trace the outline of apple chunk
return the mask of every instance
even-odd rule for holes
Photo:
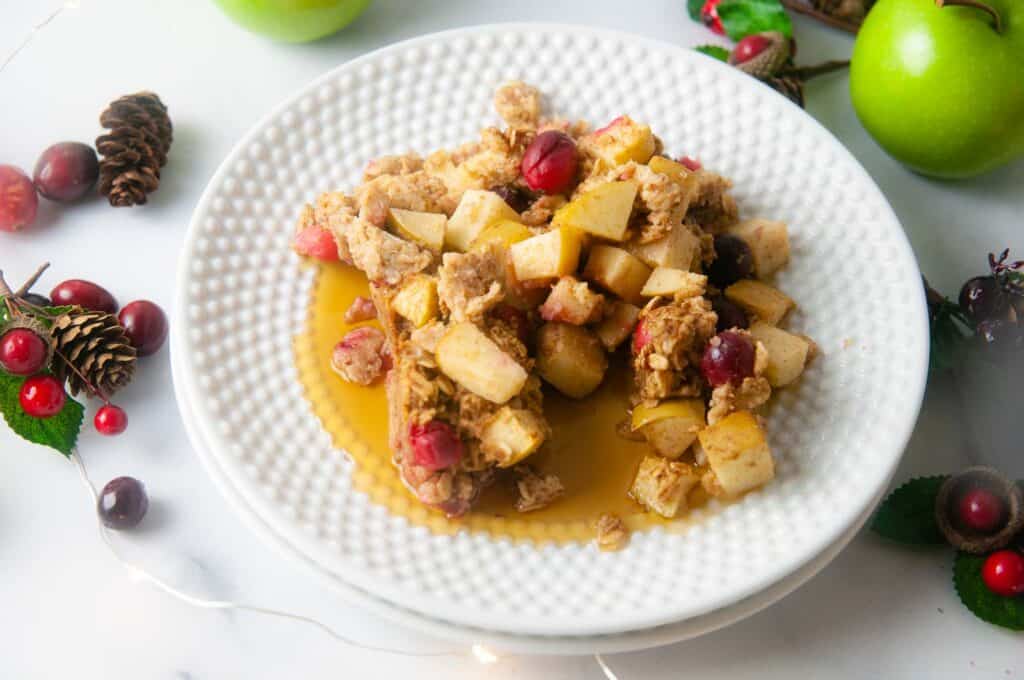
[[[707,283],[707,277],[703,275],[672,268],[658,267],[651,274],[640,293],[645,297],[664,296],[678,296],[682,298],[695,297],[704,294]]]
[[[653,156],[648,163],[649,168],[653,171],[667,176],[678,182],[683,183],[687,182],[694,173],[682,164],[662,156]]]
[[[638,187],[638,183],[631,181],[616,181],[600,185],[578,196],[557,211],[551,224],[556,227],[571,227],[611,241],[624,241]]]
[[[594,154],[610,166],[614,167],[632,161],[643,164],[648,162],[656,150],[654,136],[649,126],[637,123],[628,116],[623,115],[616,118],[603,128],[596,130],[590,137]]]
[[[687,509],[686,496],[699,482],[699,477],[693,468],[683,463],[671,461],[659,456],[646,456],[641,462],[630,491],[631,497],[646,508],[666,518],[674,518]]]
[[[797,305],[794,301],[776,288],[760,281],[754,280],[741,280],[727,287],[725,291],[726,298],[743,308],[746,312],[771,325],[777,325],[788,312]]]
[[[463,322],[452,325],[438,343],[436,350],[436,357],[439,368],[447,376],[471,392],[494,403],[503,404],[520,392],[527,379],[527,371],[471,322]]]
[[[768,354],[768,364],[764,374],[772,387],[781,387],[791,384],[800,376],[806,365],[810,349],[810,344],[807,339],[770,325],[761,321],[756,321],[749,330],[753,338],[763,344]]]
[[[544,441],[547,435],[548,429],[543,419],[532,411],[503,406],[483,429],[480,443],[482,452],[491,459],[497,462],[498,467],[506,468],[515,465],[536,451]]]
[[[790,254],[790,247],[786,223],[762,219],[750,219],[738,223],[727,228],[726,232],[735,235],[747,243],[751,250],[756,276],[760,278],[765,278],[773,274],[787,264]]]
[[[502,220],[485,227],[473,241],[470,247],[470,251],[484,251],[492,244],[496,244],[506,250],[516,243],[530,238],[532,234],[526,226],[516,221],[508,220]]]
[[[518,221],[519,215],[496,193],[484,190],[472,189],[464,193],[454,213],[448,220],[444,243],[447,247],[462,252],[467,251],[475,238],[488,226],[501,220]]]
[[[437,317],[439,312],[438,301],[437,280],[433,277],[422,275],[416,275],[405,283],[392,299],[391,304],[392,309],[417,327],[421,327],[431,320]]]
[[[640,315],[640,307],[618,300],[605,303],[605,315],[601,322],[594,328],[595,333],[607,351],[612,352],[631,335]]]
[[[388,225],[401,236],[407,239],[412,240],[434,251],[440,251],[443,246],[448,218],[443,214],[390,208],[388,212]]]
[[[583,272],[583,277],[598,284],[605,289],[630,303],[638,303],[642,301],[641,290],[651,274],[650,268],[639,259],[620,248],[604,245],[596,245],[592,248]]]
[[[516,279],[521,282],[554,279],[574,273],[578,265],[582,241],[581,234],[573,229],[558,228],[513,244],[510,248]]]
[[[775,477],[774,463],[765,433],[754,415],[747,411],[737,411],[701,431],[698,436],[701,446],[706,454],[715,481],[709,486],[727,496],[736,496],[768,482]]]
[[[654,406],[637,405],[633,411],[631,423],[633,431],[642,433],[655,452],[667,458],[678,458],[690,447],[705,424],[705,409],[704,402],[698,399],[665,400]]]
[[[565,323],[552,322],[542,326],[537,335],[537,369],[541,377],[565,395],[576,398],[585,397],[596,389],[603,379],[608,363],[607,358],[599,340],[585,328]]]
[[[665,267],[691,271],[696,270],[695,263],[700,259],[701,249],[700,239],[685,225],[675,225],[670,232],[661,239],[648,243],[629,242],[626,247],[633,254],[651,267]]]

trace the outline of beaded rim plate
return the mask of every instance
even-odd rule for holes
[[[280,535],[292,552],[351,587],[430,619],[514,635],[590,636],[642,629],[686,619],[738,602],[795,572],[835,542],[871,508],[898,463],[919,412],[927,371],[927,318],[918,269],[898,221],[877,187],[850,154],[810,116],[765,86],[719,62],[688,49],[620,33],[571,26],[512,24],[461,29],[402,42],[344,64],[300,90],[250,131],[223,162],[198,203],[180,261],[173,344],[176,390],[205,463],[225,478],[243,501],[239,509]],[[352,486],[353,467],[320,427],[297,379],[291,344],[304,325],[313,277],[287,249],[294,218],[302,204],[324,190],[355,186],[365,162],[381,154],[455,146],[497,119],[489,108],[494,87],[516,77],[541,87],[554,114],[600,122],[624,112],[648,123],[663,139],[732,179],[742,214],[783,218],[790,226],[794,257],[778,283],[801,304],[789,326],[814,337],[824,352],[795,387],[780,393],[770,415],[771,442],[777,458],[778,479],[682,532],[655,528],[634,535],[627,550],[606,555],[589,544],[518,543],[477,533],[438,535],[393,515]]]

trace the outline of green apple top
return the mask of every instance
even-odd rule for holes
[[[215,0],[221,9],[238,24],[249,30],[283,42],[306,42],[318,39],[336,32],[351,22],[366,8],[371,0]]]
[[[851,63],[851,95],[859,120],[885,150],[911,168],[924,174],[951,178],[971,176],[986,172],[1024,155],[1024,0],[877,0],[858,34]]]

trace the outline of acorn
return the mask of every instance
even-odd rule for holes
[[[793,55],[793,48],[792,41],[782,33],[773,31],[748,35],[738,42],[729,57],[729,63],[743,71],[761,80],[766,80],[776,75],[787,63]]]
[[[950,478],[940,487],[936,498],[935,515],[938,526],[950,544],[956,549],[973,554],[985,554],[1006,547],[1024,527],[1024,494],[1018,484],[993,468],[984,466],[969,468]]]

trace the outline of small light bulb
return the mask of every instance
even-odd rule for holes
[[[489,665],[498,661],[498,656],[482,645],[478,643],[472,646],[471,650],[477,661],[483,665]]]

